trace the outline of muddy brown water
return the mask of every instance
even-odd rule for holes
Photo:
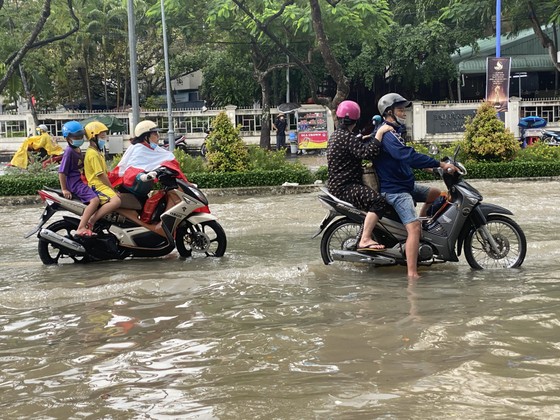
[[[419,282],[407,283],[404,267],[374,268],[345,264],[322,265],[318,239],[310,239],[324,214],[314,192],[299,195],[213,198],[211,206],[228,235],[228,253],[221,259],[181,260],[174,254],[167,258],[43,267],[37,254],[37,239],[22,240],[22,235],[39,217],[42,206],[0,207],[0,402],[3,418],[76,418],[316,419],[329,418],[367,419],[482,418],[557,418],[560,405],[560,233],[560,182],[472,182],[490,202],[508,207],[529,238],[525,264],[518,270],[472,271],[464,261],[423,268]]]

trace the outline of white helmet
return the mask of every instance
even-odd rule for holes
[[[135,137],[138,138],[142,136],[144,134],[151,132],[157,132],[162,131],[160,130],[155,122],[149,120],[145,120],[137,124],[135,128],[134,133]]]
[[[48,127],[44,124],[39,124],[37,128],[42,131],[47,132],[48,132]]]

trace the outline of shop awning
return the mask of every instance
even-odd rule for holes
[[[546,55],[533,55],[513,56],[512,59],[511,73],[520,72],[550,71],[554,71],[555,67],[549,55],[545,54]],[[486,57],[481,57],[462,61],[458,63],[458,69],[461,74],[486,74]]]

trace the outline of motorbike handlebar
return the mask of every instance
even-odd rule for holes
[[[157,178],[157,174],[155,171],[151,171],[151,172],[141,174],[139,177],[139,180],[143,182],[147,182],[155,180]]]

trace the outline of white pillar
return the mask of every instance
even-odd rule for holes
[[[227,105],[225,108],[226,115],[227,115],[231,122],[234,127],[236,127],[237,126],[236,121],[236,112],[237,106],[233,105]]]
[[[509,103],[508,110],[505,114],[505,127],[514,133],[515,138],[520,138],[520,133],[518,125],[519,121],[520,113],[520,98],[510,98]]]
[[[418,141],[424,139],[426,136],[426,111],[421,102],[413,102],[412,109],[412,141]]]

